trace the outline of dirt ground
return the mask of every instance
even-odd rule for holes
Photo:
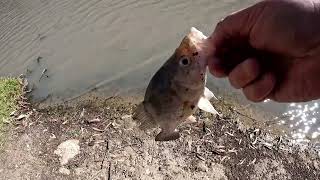
[[[200,111],[196,114],[199,122],[179,127],[182,136],[179,140],[168,142],[155,142],[154,138],[159,130],[155,129],[145,132],[138,129],[135,122],[131,118],[132,110],[142,98],[130,97],[112,97],[106,98],[90,96],[74,102],[51,107],[28,105],[15,114],[16,120],[12,126],[5,148],[0,154],[0,179],[8,180],[29,179],[109,179],[163,179],[167,180],[172,179],[208,179],[213,180],[240,179],[265,179],[269,180],[282,179],[320,179],[320,153],[311,147],[296,145],[284,137],[270,134],[265,127],[252,123],[250,128],[244,123],[248,117],[244,116],[247,107],[240,110],[222,100],[213,102],[218,111],[224,113],[222,118],[212,116]]]

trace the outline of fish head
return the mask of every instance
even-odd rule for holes
[[[190,30],[189,34],[184,37],[179,46],[175,51],[175,55],[173,59],[174,63],[177,67],[174,80],[184,84],[184,86],[187,86],[191,88],[196,88],[200,86],[203,86],[206,80],[206,73],[208,62],[207,63],[208,56],[210,49],[209,45],[211,44],[207,42],[207,37],[203,33],[196,29],[193,26]]]

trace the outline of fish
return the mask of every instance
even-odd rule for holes
[[[209,101],[212,98],[217,99],[213,93],[206,87],[207,77],[208,58],[212,49],[207,37],[195,27],[191,27],[187,35],[185,35],[179,45],[168,59],[158,70],[152,77],[146,89],[143,101],[137,105],[132,117],[135,121],[139,122],[139,128],[145,130],[160,127],[161,131],[155,136],[155,141],[172,141],[180,138],[180,134],[176,127],[183,123],[193,123],[197,122],[194,114],[198,108],[209,113],[220,115]]]

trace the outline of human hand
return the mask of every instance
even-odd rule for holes
[[[211,73],[217,77],[224,77],[228,76],[231,85],[238,89],[241,89],[247,98],[252,101],[258,102],[268,98],[280,102],[299,102],[308,101],[320,98],[320,1],[314,0],[265,0],[243,10],[234,13],[228,16],[216,25],[215,30],[210,37],[210,41],[215,48],[212,59],[209,59],[209,68]]]

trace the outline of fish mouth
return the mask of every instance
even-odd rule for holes
[[[200,65],[201,69],[205,69],[207,67],[208,63],[208,59],[213,49],[211,44],[208,40],[208,37],[206,36],[200,31],[194,27],[191,27],[190,32],[188,36],[192,43],[199,55],[199,57],[198,61]]]

